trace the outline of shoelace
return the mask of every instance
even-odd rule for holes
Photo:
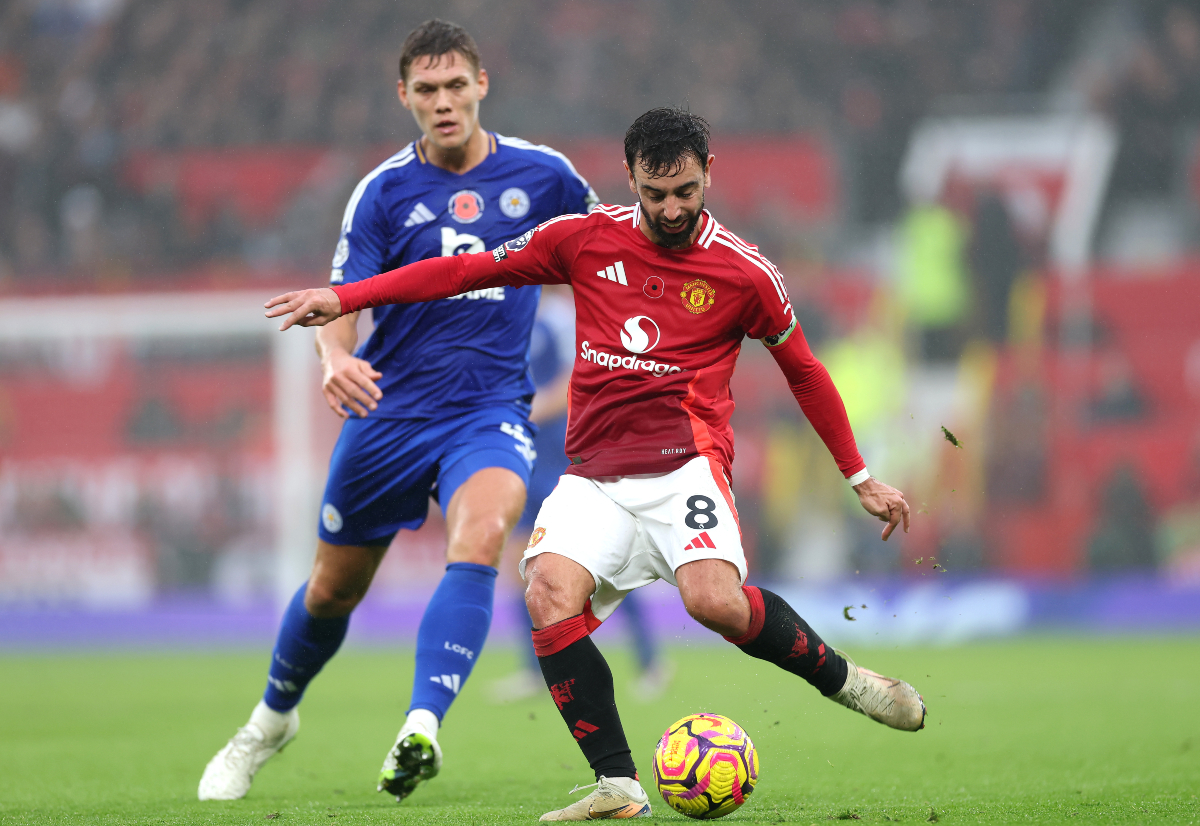
[[[584,786],[576,785],[568,794],[573,794],[579,791],[599,786],[600,784],[598,780],[596,783],[585,785]]]

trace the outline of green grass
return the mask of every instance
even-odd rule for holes
[[[761,781],[747,804],[725,821],[821,823],[839,819],[925,823],[933,813],[943,823],[1198,823],[1200,811],[1200,638],[1150,640],[1028,639],[947,649],[855,651],[859,663],[909,680],[923,692],[930,710],[926,731],[913,734],[891,731],[822,699],[796,679],[727,647],[678,648],[670,652],[678,671],[668,696],[646,705],[629,696],[629,659],[618,649],[612,655],[625,727],[644,778],[653,744],[667,724],[687,713],[708,709],[731,716],[748,730],[760,751]],[[447,758],[442,773],[402,805],[374,792],[375,775],[398,727],[411,680],[411,656],[407,651],[349,650],[339,655],[309,690],[299,738],[261,771],[247,800],[200,804],[194,794],[203,765],[245,718],[261,690],[266,653],[0,655],[0,823],[281,823],[532,823],[542,812],[565,804],[573,784],[592,782],[586,765],[548,697],[505,706],[488,705],[486,685],[514,664],[514,653],[495,647],[484,657],[447,721],[441,740]],[[654,821],[686,821],[658,802]]]

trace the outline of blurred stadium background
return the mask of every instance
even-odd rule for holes
[[[713,214],[780,264],[808,337],[840,387],[871,471],[906,491],[914,512],[912,533],[881,544],[761,348],[747,347],[736,377],[737,491],[754,578],[799,593],[809,618],[836,639],[942,643],[1044,628],[1126,631],[1200,629],[1200,17],[1193,3],[1073,0],[748,2],[366,2],[362,0],[8,0],[0,4],[0,646],[269,641],[274,634],[278,594],[291,593],[308,569],[326,460],[339,424],[320,401],[316,360],[304,333],[277,334],[258,309],[277,289],[324,284],[346,198],[364,173],[419,133],[394,96],[398,47],[411,27],[433,15],[457,21],[476,35],[493,85],[481,113],[484,128],[545,142],[566,153],[606,202],[627,203],[620,142],[628,123],[651,105],[686,104],[714,125]],[[361,640],[408,640],[441,567],[443,537],[436,521],[397,540],[350,632]],[[700,634],[668,591],[650,589],[663,629]],[[523,623],[501,599],[495,639]],[[843,607],[869,605],[845,624]]]

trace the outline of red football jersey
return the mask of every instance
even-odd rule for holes
[[[730,418],[735,406],[728,386],[744,337],[781,341],[792,333],[802,342],[782,275],[765,257],[703,212],[696,241],[684,249],[668,249],[652,243],[639,228],[640,206],[601,206],[588,215],[560,216],[491,252],[422,261],[380,277],[335,288],[346,312],[397,301],[421,301],[491,286],[568,283],[575,293],[577,350],[571,380],[566,448],[571,464],[567,472],[589,477],[669,472],[698,455],[713,456],[730,472],[735,450]],[[863,467],[839,399],[826,374],[804,346],[802,351],[823,376],[822,403],[833,393],[836,439],[821,433],[847,476]],[[803,392],[791,385],[804,405]]]

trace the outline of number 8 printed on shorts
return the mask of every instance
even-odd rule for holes
[[[693,495],[686,501],[689,509],[684,521],[688,527],[697,530],[707,530],[715,527],[719,522],[714,512],[715,504],[711,498],[703,495]],[[704,521],[699,521],[702,516]]]

